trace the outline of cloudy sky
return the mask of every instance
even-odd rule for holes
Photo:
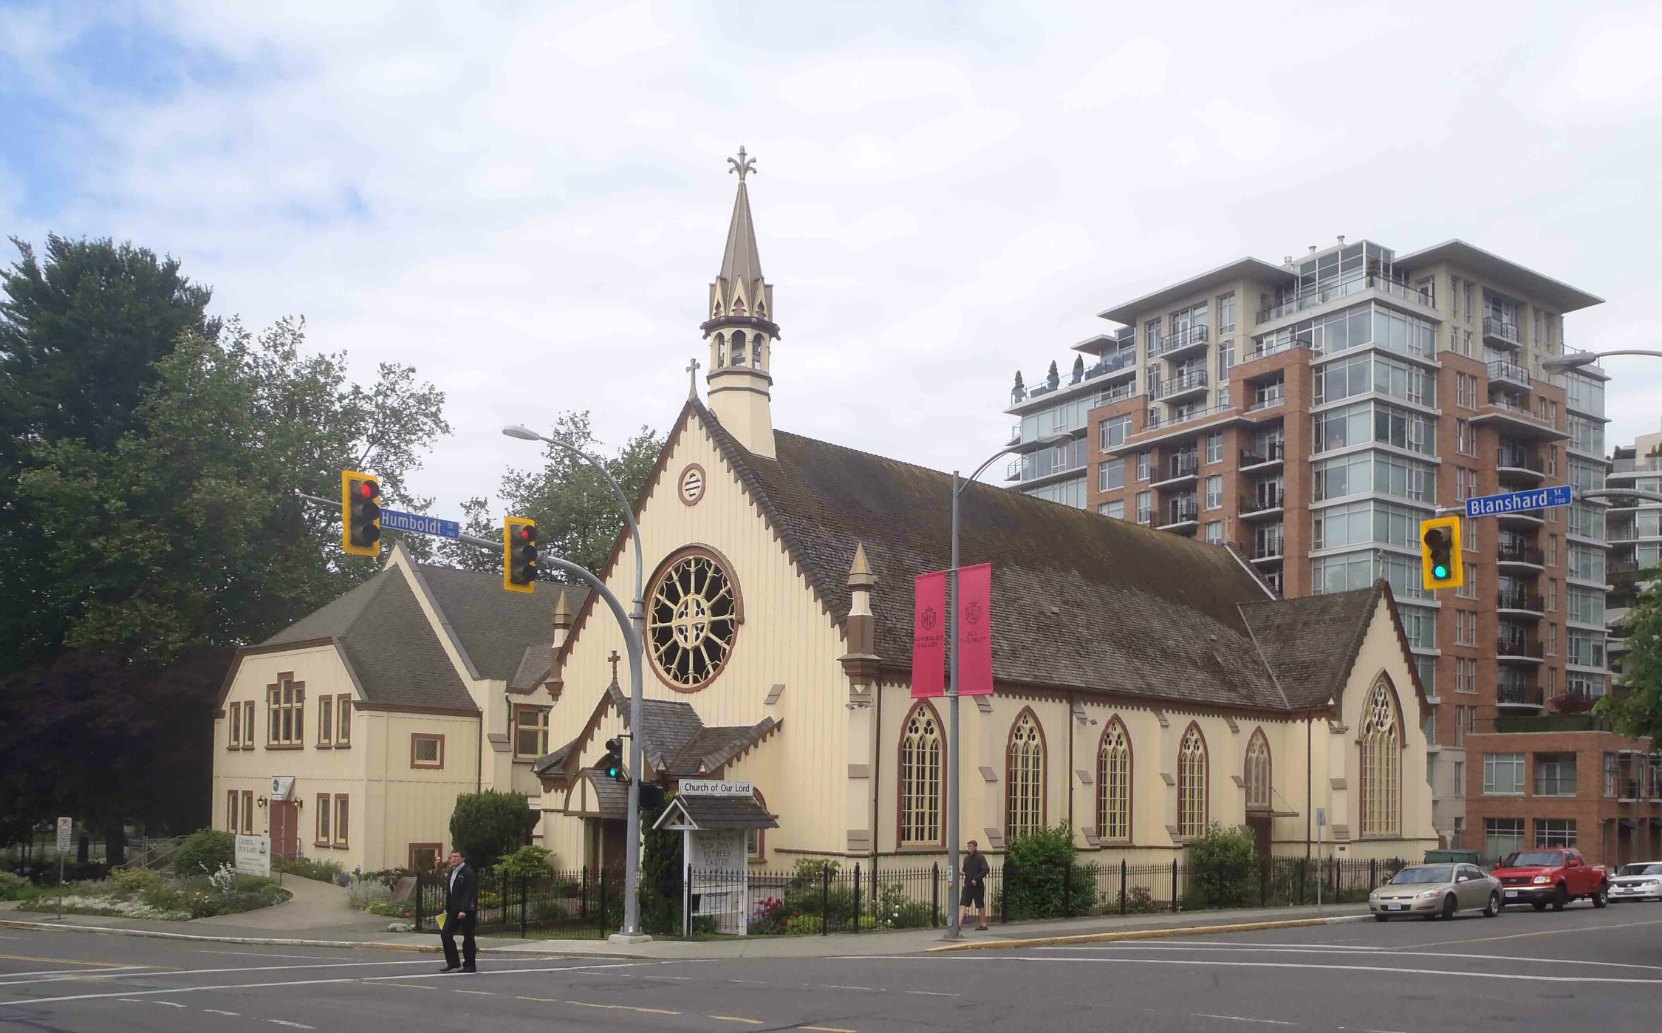
[[[453,427],[415,482],[445,516],[534,455],[497,428],[587,408],[610,444],[643,423],[663,430],[686,397],[686,360],[707,354],[696,330],[719,259],[735,183],[724,161],[742,143],[759,161],[751,197],[783,335],[774,358],[776,426],[942,468],[974,466],[1005,439],[1007,389],[1018,366],[1032,379],[1103,325],[1096,311],[1246,253],[1274,261],[1345,233],[1405,252],[1457,236],[1609,300],[1566,321],[1569,343],[1580,348],[1661,347],[1662,17],[1655,4],[1477,3],[730,3],[710,4],[470,2],[76,3],[0,0],[0,230],[37,243],[48,233],[121,237],[182,258],[188,275],[216,287],[215,310],[255,325],[304,314],[316,349],[348,352],[358,376],[391,358],[411,363],[446,392]],[[1662,361],[1612,359],[1609,442],[1625,442],[1662,420]]]

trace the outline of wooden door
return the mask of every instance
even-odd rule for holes
[[[270,833],[272,844],[272,858],[277,859],[294,859],[300,856],[298,821],[298,809],[295,801],[272,801],[269,806],[270,812]]]

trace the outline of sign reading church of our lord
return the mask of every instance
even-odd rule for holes
[[[687,915],[716,917],[719,927],[726,927],[728,915],[736,919],[736,931],[741,936],[747,933],[748,867],[747,833],[744,829],[684,832],[684,853],[688,877],[684,881],[685,891],[684,910]],[[679,795],[688,796],[751,798],[754,794],[754,783],[717,780],[682,780],[678,788]]]
[[[993,693],[993,673],[991,647],[991,564],[959,567],[957,644],[959,695],[989,695]],[[911,698],[939,697],[945,695],[947,584],[947,571],[934,571],[915,576],[914,642]]]
[[[235,868],[238,873],[267,877],[271,876],[270,838],[266,836],[244,835],[239,834],[235,838]]]

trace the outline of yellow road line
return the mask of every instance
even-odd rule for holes
[[[569,1005],[596,1009],[629,1011],[639,1013],[679,1016],[683,1013],[676,1011],[647,1007],[565,1000],[561,1002],[556,1002],[551,999],[521,997],[522,1000],[547,1000],[553,1003],[564,1003]]]
[[[795,1027],[806,1031],[817,1031],[817,1033],[856,1033],[856,1031],[848,1028],[810,1025]]]
[[[1549,929],[1518,933],[1440,941],[1420,944],[1398,945],[1380,949],[1389,951],[1393,951],[1467,943],[1488,942],[1514,939],[1601,932],[1618,929],[1657,925],[1662,925],[1662,920],[1651,920],[1607,925]]]
[[[764,1025],[761,1020],[740,1017],[721,1015],[708,1015],[707,1017],[714,1020],[734,1022],[753,1025]]]

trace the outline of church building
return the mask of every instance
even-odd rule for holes
[[[742,152],[731,163],[740,177],[727,240],[699,329],[708,343],[707,400],[687,399],[636,505],[646,575],[646,700],[640,729],[630,729],[623,637],[610,612],[589,595],[527,686],[549,713],[550,752],[536,760],[542,839],[562,868],[613,863],[623,855],[625,788],[597,771],[607,739],[629,730],[641,740],[647,779],[673,791],[682,778],[748,781],[778,826],[751,834],[751,859],[786,865],[798,857],[940,859],[945,851],[946,701],[911,698],[913,577],[949,565],[950,475],[773,428],[771,393],[781,337],[771,284],[764,280],[746,186],[755,163]],[[1305,855],[1319,835],[1344,857],[1415,858],[1434,845],[1424,723],[1428,708],[1388,586],[1282,601],[1235,551],[991,487],[971,484],[962,495],[962,563],[991,563],[994,694],[962,702],[962,834],[996,855],[1015,834],[1066,821],[1082,851],[1134,862],[1168,860],[1214,824],[1250,826],[1264,852]],[[620,600],[633,595],[635,550],[621,537],[602,576]]]

